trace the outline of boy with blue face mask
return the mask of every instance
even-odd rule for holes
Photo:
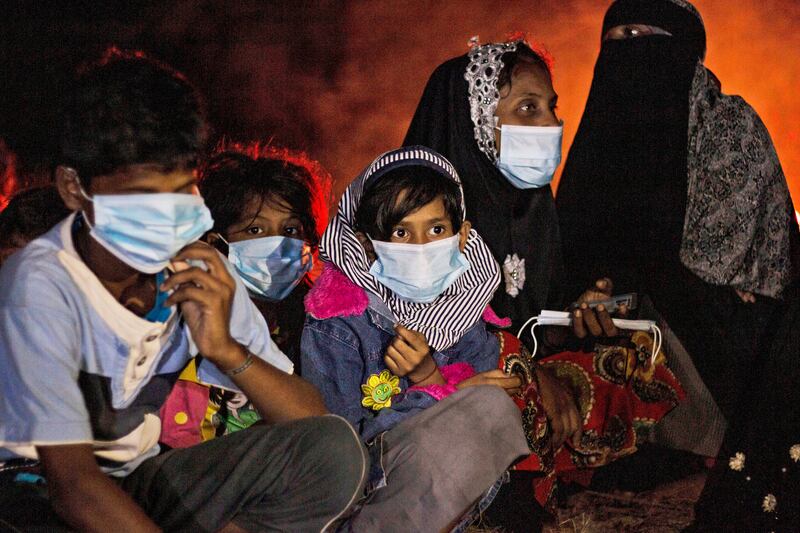
[[[305,318],[303,301],[311,285],[312,270],[321,229],[327,222],[327,205],[323,191],[328,183],[323,169],[303,154],[253,143],[249,144],[226,143],[199,167],[200,189],[215,223],[204,239],[227,257],[248,290],[251,299],[269,324],[272,339],[294,365],[295,373],[300,374],[300,338]],[[163,408],[161,442],[173,447],[185,447],[248,427],[262,418],[244,394],[200,382],[197,377],[195,364],[190,364],[184,371]],[[188,420],[180,424],[174,420],[179,413],[187,413]]]
[[[80,76],[66,108],[57,187],[72,215],[8,261],[0,272],[0,377],[3,389],[0,416],[0,484],[1,510],[42,509],[19,527],[61,528],[53,513],[74,529],[140,531],[163,529],[233,530],[290,529],[326,530],[359,495],[366,461],[360,444],[347,423],[337,417],[307,418],[327,412],[314,387],[292,374],[292,364],[270,339],[268,328],[229,265],[214,249],[196,240],[214,223],[196,187],[193,163],[208,133],[196,93],[180,74],[139,54],[113,51]],[[183,367],[196,354],[203,358],[196,371],[207,382],[247,394],[268,424],[202,445],[160,453],[158,410]],[[47,499],[25,481],[46,479]]]

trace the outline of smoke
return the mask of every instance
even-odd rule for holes
[[[375,2],[352,4],[344,23],[348,37],[336,81],[314,102],[320,122],[319,156],[337,178],[339,189],[376,155],[400,144],[429,75],[442,61],[467,52],[467,39],[478,34],[483,42],[502,39],[509,31],[521,30],[545,46],[555,58],[554,85],[559,95],[559,113],[565,122],[564,145],[565,156],[581,118],[599,48],[601,21],[610,2],[602,0],[491,2],[478,0],[454,2]],[[730,2],[699,0],[695,3],[704,17],[708,35],[707,65],[721,78],[724,92],[742,95],[758,111],[772,134],[795,198],[800,202],[800,150],[796,149],[800,136],[800,101],[795,96],[800,88],[800,34],[795,27],[800,18],[800,2],[781,0],[745,0],[736,2],[735,10]]]
[[[25,65],[26,74],[36,72],[36,57],[49,77],[26,85],[25,101],[37,101],[30,91],[42,86],[41,108],[50,109],[52,70],[63,63],[66,67],[111,42],[127,47],[141,48],[185,71],[205,95],[217,133],[238,140],[259,140],[306,151],[333,174],[337,194],[378,154],[400,145],[429,75],[443,61],[466,52],[468,38],[478,34],[482,42],[502,39],[508,32],[520,30],[544,45],[555,58],[554,85],[559,95],[559,112],[565,123],[564,139],[565,155],[582,115],[599,47],[601,21],[610,0],[461,0],[457,3],[428,0],[396,0],[386,1],[330,0],[287,2],[184,0],[177,2],[145,2],[138,8],[43,11],[8,28],[6,57],[24,57],[11,65]],[[794,196],[800,203],[800,124],[800,101],[796,96],[800,87],[800,34],[795,27],[800,15],[798,0],[738,0],[735,4],[718,0],[696,0],[708,32],[707,64],[719,77],[726,93],[740,94],[758,111],[772,135]],[[31,121],[29,117],[50,116],[37,113],[34,104],[25,106],[25,120],[14,120],[12,108],[9,122],[39,128],[25,137],[41,143],[24,150],[23,161],[39,146],[51,146],[56,125],[50,119]],[[13,135],[0,130],[0,137],[7,137],[12,148],[19,145]],[[20,100],[11,90],[9,101]]]

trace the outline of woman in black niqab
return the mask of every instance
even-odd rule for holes
[[[791,263],[798,236],[786,183],[770,139],[758,116],[742,99],[721,94],[718,80],[704,67],[705,31],[698,11],[685,0],[619,0],[610,7],[603,22],[603,40],[584,114],[567,160],[556,197],[566,264],[571,265],[565,292],[574,296],[589,280],[609,274],[615,280],[617,291],[646,293],[687,350],[710,392],[728,421],[736,416],[738,396],[763,345],[780,297],[796,275]]]

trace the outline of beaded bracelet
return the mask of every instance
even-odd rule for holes
[[[245,371],[254,363],[254,359],[253,354],[248,351],[246,359],[242,365],[238,367],[231,370],[225,372],[226,376],[233,377]]]

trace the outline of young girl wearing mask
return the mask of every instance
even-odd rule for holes
[[[327,221],[326,191],[328,180],[324,171],[301,154],[258,145],[231,144],[220,147],[200,169],[200,189],[214,220],[214,225],[206,235],[206,241],[226,256],[245,285],[252,300],[267,320],[273,341],[294,364],[294,373],[301,374],[300,341],[304,319],[303,299],[311,286],[319,235]],[[247,427],[261,418],[244,395],[218,387],[204,385],[194,363],[189,364],[164,407],[162,442],[173,447],[183,447]]]
[[[346,191],[336,216],[322,237],[320,252],[326,263],[324,272],[306,299],[307,319],[301,346],[305,378],[320,388],[329,410],[348,419],[373,448],[372,503],[403,489],[403,480],[410,479],[415,487],[428,487],[425,477],[430,460],[440,467],[431,474],[459,479],[476,491],[487,487],[487,465],[509,466],[509,438],[523,425],[529,455],[519,465],[537,474],[536,495],[542,503],[551,497],[554,475],[605,463],[635,450],[634,418],[656,421],[672,408],[680,393],[677,385],[662,365],[636,365],[633,349],[610,349],[597,359],[606,372],[595,378],[592,354],[565,352],[536,365],[512,335],[489,333],[484,320],[497,319],[486,307],[499,283],[499,267],[487,246],[466,218],[459,176],[445,158],[428,148],[413,146],[387,153],[375,160]],[[568,441],[547,421],[555,415],[544,400],[547,375],[575,394],[577,436]],[[397,530],[431,530],[426,512],[432,504],[456,510],[450,491],[433,500],[428,496],[407,509],[421,527]],[[479,389],[481,395],[505,391],[523,411],[507,416],[508,397],[487,398],[466,418],[462,412],[469,404],[463,396]],[[393,459],[408,452],[410,445],[426,452],[408,479],[395,473]],[[536,517],[529,517],[520,530],[536,530]],[[491,490],[478,507],[482,507],[496,495]],[[418,502],[412,490],[403,501]],[[470,468],[464,468],[462,457],[470,457]],[[624,369],[622,377],[614,372],[621,363]],[[464,495],[460,482],[456,492]],[[441,480],[430,479],[432,487]]]
[[[521,379],[497,370],[499,347],[497,338],[488,332],[481,317],[499,281],[499,269],[485,243],[466,220],[460,181],[452,166],[438,154],[424,147],[408,147],[381,155],[351,184],[340,202],[338,213],[322,237],[319,254],[326,262],[323,273],[306,299],[308,316],[302,339],[303,376],[319,388],[330,410],[348,419],[372,448],[373,470],[370,480],[368,505],[352,520],[355,531],[437,531],[454,526],[484,493],[483,502],[490,501],[495,492],[485,493],[516,458],[527,453],[519,413],[508,395],[519,391]]]

